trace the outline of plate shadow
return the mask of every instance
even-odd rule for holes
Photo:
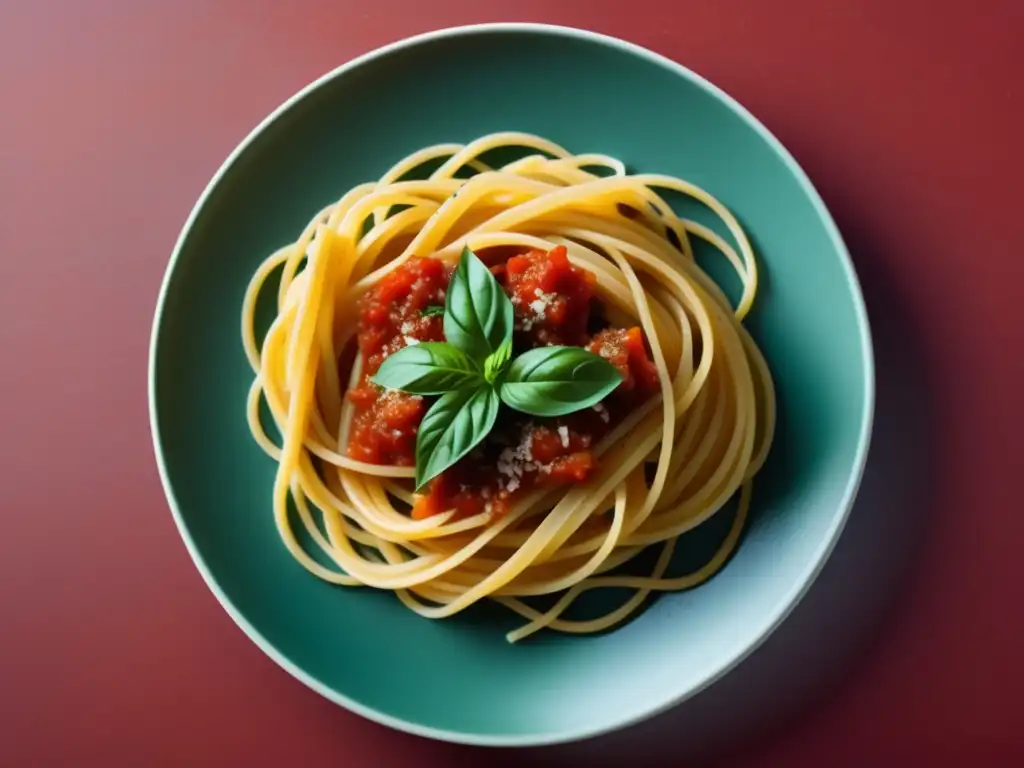
[[[934,466],[934,401],[928,385],[931,378],[922,337],[894,280],[885,271],[886,253],[870,234],[837,217],[860,276],[873,330],[877,389],[873,439],[860,492],[845,530],[815,584],[789,617],[757,651],[714,685],[671,710],[632,728],[575,744],[484,755],[482,749],[464,753],[467,759],[485,759],[495,768],[531,763],[540,766],[583,762],[591,766],[628,764],[634,768],[718,761],[776,733],[842,688],[898,607],[902,589],[927,536],[925,513],[930,507],[928,479]]]
[[[444,744],[397,733],[368,722],[364,727],[379,728],[383,739],[417,743],[425,764],[509,768],[530,764],[539,768],[583,763],[593,768],[628,765],[632,768],[661,768],[666,765],[716,765],[781,732],[818,705],[840,692],[899,608],[904,586],[928,537],[929,479],[934,470],[935,400],[928,384],[933,380],[922,333],[894,276],[885,269],[890,262],[881,240],[830,205],[856,264],[873,329],[876,370],[876,403],[873,438],[860,492],[845,530],[813,587],[780,627],[759,649],[715,684],[671,710],[631,728],[581,742],[552,747],[500,750]],[[319,700],[315,708],[329,728],[335,722],[336,708]]]

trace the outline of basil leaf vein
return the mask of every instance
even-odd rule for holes
[[[614,390],[624,378],[616,367],[600,356],[579,347],[553,347],[535,348],[524,353],[513,361],[499,390],[501,400],[513,409],[536,416],[560,416],[595,405]]]
[[[446,296],[446,308],[444,318],[444,331],[447,341],[463,351],[475,360],[482,361],[498,350],[505,341],[511,339],[513,327],[513,305],[490,271],[470,249],[466,246],[450,282]]]
[[[375,383],[388,389],[395,389],[418,395],[436,395],[467,387],[474,388],[483,383],[483,378],[477,366],[461,350],[442,342],[425,342],[402,348],[387,357],[371,380]]]
[[[500,402],[498,394],[493,387],[485,386],[474,390],[466,389],[448,392],[438,399],[425,415],[419,427],[416,448],[416,490],[462,458],[488,434],[493,427],[498,413]]]

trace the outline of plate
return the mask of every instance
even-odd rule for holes
[[[161,478],[182,539],[210,589],[246,634],[283,668],[319,693],[361,715],[393,727],[438,739],[490,745],[536,745],[588,737],[647,718],[709,686],[759,645],[797,603],[827,559],[850,511],[868,451],[874,396],[873,364],[868,323],[857,280],[839,232],[807,177],[779,142],[738,103],[692,71],[630,43],[580,30],[539,25],[499,24],[450,29],[410,38],[355,59],[314,82],[274,111],[230,155],[195,205],[171,257],[156,309],[151,346],[149,392],[152,429]],[[441,622],[419,618],[387,592],[331,587],[297,566],[280,542],[269,507],[275,466],[255,445],[247,429],[244,403],[252,377],[239,339],[240,308],[247,281],[264,256],[295,238],[314,212],[420,147],[510,130],[539,134],[577,153],[598,152],[620,158],[630,170],[675,174],[705,188],[730,207],[748,231],[760,260],[763,285],[748,325],[767,358],[776,382],[780,421],[771,455],[757,482],[750,522],[739,550],[720,574],[698,589],[654,599],[635,620],[594,637],[542,634],[513,646],[504,637],[516,618],[484,605]],[[705,560],[730,520],[722,513],[681,539],[680,567]]]

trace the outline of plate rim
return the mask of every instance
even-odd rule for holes
[[[715,683],[760,648],[803,599],[828,560],[845,527],[857,497],[868,458],[874,422],[876,383],[872,334],[861,285],[845,243],[827,207],[803,168],[769,129],[735,98],[691,69],[670,58],[627,40],[579,27],[533,22],[489,22],[445,27],[401,38],[351,58],[305,85],[271,111],[233,149],[208,182],[194,204],[176,240],[161,281],[150,333],[147,380],[150,432],[161,485],[177,529],[196,569],[225,612],[256,646],[287,673],[328,700],[364,718],[399,731],[446,742],[480,746],[505,747],[545,746],[579,741],[631,727],[681,704]],[[576,730],[522,734],[479,734],[432,727],[392,715],[361,703],[334,689],[296,665],[267,640],[232,603],[211,574],[182,517],[165,462],[157,416],[156,361],[169,286],[188,235],[210,196],[249,145],[286,111],[325,84],[369,62],[424,43],[460,36],[506,32],[522,32],[573,38],[609,47],[651,62],[687,80],[720,101],[753,129],[780,158],[808,197],[836,251],[852,295],[862,349],[865,397],[854,463],[839,506],[827,532],[806,569],[774,607],[752,641],[704,675],[699,682],[682,692],[637,708],[622,718]]]

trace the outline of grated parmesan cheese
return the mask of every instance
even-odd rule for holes
[[[563,425],[558,427],[557,429],[561,442],[563,448],[569,448],[569,434],[568,427]]]
[[[404,339],[406,346],[414,346],[420,343],[419,339],[409,336],[404,336]]]
[[[533,463],[532,446],[532,423],[528,423],[523,427],[519,444],[513,447],[506,447],[498,457],[497,468],[500,475],[499,482],[499,487],[510,493],[519,488],[524,472],[534,471],[537,465]]]
[[[517,317],[513,325],[516,330],[529,331],[537,324],[546,320],[547,311],[557,298],[557,294],[546,293],[539,288],[535,288],[533,294],[536,298],[529,302],[526,306],[531,314],[524,317]],[[513,305],[522,306],[523,301],[517,294],[512,297]]]

